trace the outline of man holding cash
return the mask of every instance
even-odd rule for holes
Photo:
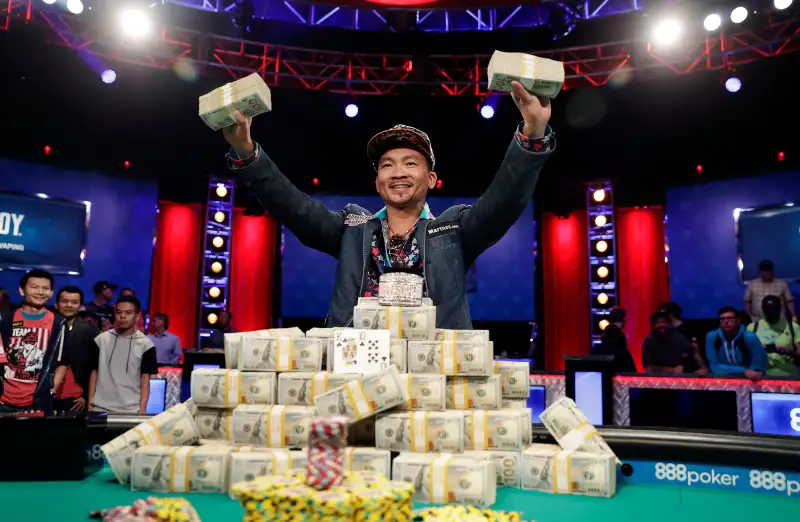
[[[513,82],[512,96],[523,120],[514,133],[502,164],[486,191],[474,205],[456,205],[434,218],[425,201],[427,192],[436,185],[435,156],[428,135],[413,127],[399,125],[375,135],[367,144],[367,154],[376,174],[375,185],[386,206],[375,214],[355,205],[348,205],[341,211],[331,211],[293,186],[250,135],[251,119],[235,113],[235,124],[222,130],[232,149],[228,154],[229,167],[271,215],[288,227],[305,245],[335,257],[339,260],[332,302],[325,326],[350,326],[353,320],[353,309],[360,296],[377,296],[379,276],[384,272],[400,270],[412,272],[424,277],[424,291],[437,307],[437,328],[472,329],[465,287],[466,270],[481,253],[499,240],[520,216],[531,198],[540,171],[555,146],[555,137],[548,123],[551,113],[550,101],[527,92],[518,82]]]

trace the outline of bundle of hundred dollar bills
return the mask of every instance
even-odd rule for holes
[[[277,387],[276,373],[263,371],[257,372],[246,372],[239,370],[213,369],[202,368],[193,371],[191,378],[191,395],[194,402],[198,407],[215,408],[233,408],[241,404],[274,404]]]
[[[131,485],[133,490],[147,490],[159,492],[186,492],[221,493],[227,491],[230,451],[223,445],[171,447],[165,446],[144,446],[137,449],[133,455],[131,467]]]
[[[278,403],[282,405],[290,405],[313,406],[317,397],[322,394],[345,385],[347,382],[361,378],[363,374],[355,373],[334,373],[323,371],[321,372],[286,372],[278,374]]]
[[[360,329],[388,329],[392,338],[415,340],[431,340],[435,338],[436,324],[436,307],[431,305],[424,305],[417,307],[381,306],[375,301],[365,301],[359,302],[354,309],[354,318],[353,327]]]
[[[496,501],[496,477],[494,461],[486,460],[478,460],[459,456],[404,453],[395,458],[392,467],[392,479],[413,483],[415,488],[414,500],[422,503],[447,504],[452,503],[467,504],[483,507],[490,507]]]
[[[321,416],[342,416],[347,418],[352,422],[371,416],[407,402],[408,396],[395,366],[390,366],[386,369],[348,382],[330,391],[317,396],[315,400],[317,409]]]
[[[578,407],[573,400],[568,397],[562,397],[554,402],[539,415],[540,420],[562,449],[566,451],[579,451],[596,454],[610,455],[616,463],[620,463],[616,456],[585,415]]]
[[[312,419],[317,416],[317,408],[304,406],[264,405],[239,405],[232,412],[232,431],[233,441],[238,444],[265,446],[275,448],[295,448],[307,446],[310,426]]]
[[[443,340],[439,341],[408,341],[408,360],[407,364],[409,373],[433,373],[446,375],[479,376],[489,376],[493,374],[493,345],[491,341],[469,341],[463,342]]]
[[[567,451],[556,445],[542,444],[534,444],[522,451],[521,462],[521,485],[523,489],[566,494],[607,497],[612,497],[616,491],[616,465],[614,455],[594,452]]]
[[[464,411],[418,411],[386,414],[377,418],[375,429],[376,447],[393,451],[428,452],[445,452],[460,453],[465,449],[464,420]]]
[[[271,93],[267,85],[257,72],[233,82],[229,83],[199,97],[199,115],[211,129],[218,130],[235,124],[234,111],[237,110],[246,117],[253,117],[272,110]]]
[[[517,81],[528,91],[540,97],[555,98],[562,88],[565,78],[564,64],[560,61],[552,60],[522,53],[511,53],[499,51],[495,51],[490,60],[487,71],[489,90],[512,92],[511,81]]]
[[[501,385],[502,397],[507,398],[527,398],[530,393],[530,367],[528,362],[520,361],[494,361],[494,373],[501,376]]]
[[[250,371],[273,371],[284,372],[288,371],[309,372],[317,372],[321,370],[322,366],[323,355],[327,350],[328,341],[324,339],[286,336],[278,337],[243,337],[238,352],[238,369]]]

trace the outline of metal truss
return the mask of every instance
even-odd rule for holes
[[[9,7],[0,12],[0,28],[9,27],[9,20],[31,21],[48,28],[48,42],[93,55],[107,62],[119,62],[161,69],[173,68],[179,61],[190,62],[199,74],[217,76],[230,81],[255,72],[261,75],[270,86],[339,92],[360,95],[381,95],[424,92],[434,95],[461,95],[486,96],[486,70],[490,55],[447,55],[413,56],[333,51],[282,46],[167,27],[162,28],[151,41],[130,45],[120,39],[114,28],[93,26],[86,18],[49,10],[31,9],[30,1],[11,1]],[[763,27],[687,38],[685,44],[668,52],[660,51],[646,41],[634,40],[552,50],[530,50],[532,54],[562,61],[567,72],[565,88],[569,89],[663,76],[711,70],[723,73],[750,62],[800,50],[800,16],[781,21],[765,20]]]

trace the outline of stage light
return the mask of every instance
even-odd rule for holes
[[[211,268],[212,272],[217,273],[217,274],[221,272],[223,268],[222,264],[220,262],[216,261],[212,263]]]
[[[604,253],[608,248],[608,244],[604,241],[602,240],[597,242],[596,247],[597,251],[601,253]]]
[[[682,25],[677,20],[669,19],[660,22],[656,25],[653,34],[653,41],[658,45],[666,46],[675,43],[680,37],[682,33]]]
[[[605,198],[605,191],[602,189],[598,189],[594,191],[593,195],[593,199],[597,202],[602,202]]]
[[[780,10],[782,10],[787,8],[791,6],[792,2],[792,0],[774,0],[774,5],[775,9]]]
[[[315,187],[319,185],[319,179],[317,178],[313,178],[312,181],[312,183]]]
[[[597,297],[597,302],[602,305],[605,305],[608,301],[608,295],[604,293],[600,293]]]
[[[600,278],[604,278],[608,276],[609,272],[608,268],[605,266],[600,266],[597,270],[597,274]]]
[[[486,119],[489,119],[493,117],[495,112],[493,107],[489,105],[485,105],[481,107],[480,112],[481,116]]]
[[[217,298],[221,295],[221,291],[219,287],[213,287],[209,289],[209,296],[213,298]]]
[[[217,248],[221,248],[224,244],[224,240],[222,237],[218,236],[213,238],[212,242],[213,246]]]
[[[696,171],[698,175],[701,175],[703,171],[703,165],[697,165],[696,167]]]
[[[725,85],[726,90],[731,93],[736,93],[741,89],[742,85],[741,80],[736,77],[731,77],[726,80]]]
[[[227,188],[223,185],[218,185],[215,191],[216,195],[221,198],[225,198],[227,196],[228,192]]]
[[[217,322],[218,318],[218,316],[214,313],[210,313],[207,317],[207,319],[208,323],[213,325],[214,324]]]
[[[785,153],[783,152],[779,152],[778,155],[778,160],[779,162],[783,162],[785,159]]]
[[[595,226],[600,227],[604,226],[607,222],[606,217],[603,215],[598,215],[597,217],[596,215],[594,222]]]
[[[116,78],[116,74],[114,70],[110,69],[105,69],[101,74],[101,79],[104,83],[108,84],[112,84],[115,82]]]
[[[443,186],[443,181],[444,180],[438,179],[435,186],[436,186],[437,189],[441,189]]]
[[[84,7],[82,0],[67,0],[67,9],[72,13],[77,15],[83,13]]]
[[[44,3],[50,5],[54,4],[57,1],[55,0],[43,0]]]
[[[746,19],[748,15],[748,11],[745,7],[739,6],[732,10],[730,17],[731,21],[738,24],[742,22]]]
[[[721,16],[717,14],[709,14],[704,20],[704,28],[708,31],[714,31],[718,29],[721,25],[722,21]]]
[[[358,115],[359,110],[357,105],[353,104],[348,104],[345,109],[345,113],[347,117],[352,118],[353,118]]]
[[[217,211],[214,215],[214,220],[219,223],[220,223],[224,222],[225,218],[225,214],[221,211]]]
[[[598,325],[600,329],[600,330],[604,330],[608,327],[610,323],[605,319],[604,319],[600,321]]]
[[[152,27],[152,23],[146,12],[138,9],[129,9],[121,12],[119,20],[123,31],[129,36],[136,38],[141,38],[147,35],[150,31]]]
[[[129,169],[131,165],[130,161],[126,161],[128,160],[124,161],[123,165],[125,169]]]
[[[52,149],[51,148],[49,145],[46,145],[43,150],[45,155],[48,156],[50,155]]]
[[[553,40],[557,40],[570,34],[575,29],[578,16],[576,12],[564,3],[558,1],[550,10],[547,24],[553,35]]]

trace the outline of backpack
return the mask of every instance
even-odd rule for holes
[[[744,341],[744,334],[734,341],[733,347],[738,349],[742,355],[742,359],[741,366],[749,368],[751,361],[751,354],[749,349]],[[714,347],[716,352],[718,353],[723,344],[722,338],[718,335],[717,335],[714,342]]]

